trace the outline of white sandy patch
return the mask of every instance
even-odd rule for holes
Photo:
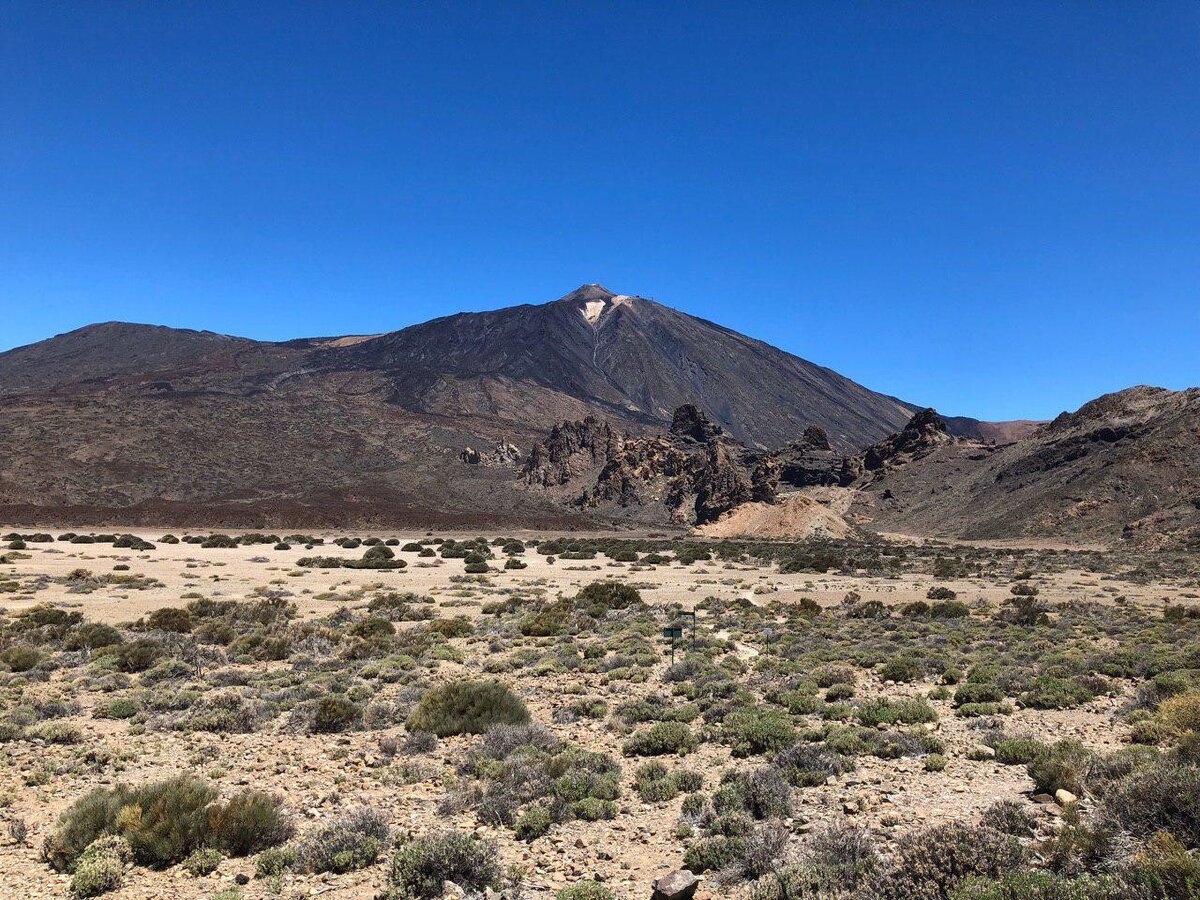
[[[586,320],[593,325],[598,321],[607,303],[602,300],[595,300],[593,301],[586,301],[581,311]]]

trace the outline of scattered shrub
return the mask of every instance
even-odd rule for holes
[[[524,702],[502,683],[493,680],[477,681],[463,679],[436,687],[426,692],[407,724],[409,730],[428,731],[440,737],[463,734],[478,734],[497,724],[523,724],[529,722],[530,716]]]

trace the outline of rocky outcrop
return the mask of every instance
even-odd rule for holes
[[[772,453],[770,458],[778,471],[778,480],[788,487],[795,489],[811,487],[846,486],[853,482],[862,472],[861,458],[857,456],[846,456],[833,450],[824,430],[814,425],[806,428],[801,438]]]
[[[877,471],[899,457],[917,455],[931,451],[940,446],[953,442],[954,438],[950,435],[945,422],[934,409],[928,408],[916,413],[902,431],[887,438],[868,448],[862,456],[863,468],[868,471]]]
[[[558,424],[544,442],[535,445],[521,473],[526,485],[547,488],[578,486],[570,501],[585,509],[612,508],[660,508],[671,522],[682,525],[702,524],[714,521],[729,510],[750,501],[773,502],[778,490],[779,466],[771,457],[744,448],[711,422],[697,406],[689,404],[676,411],[670,433],[649,437],[620,434],[608,424],[592,419]]]
[[[689,438],[700,443],[707,443],[717,439],[724,433],[721,427],[711,422],[703,412],[694,404],[686,404],[677,408],[673,415],[670,429],[670,433],[679,437]]]
[[[610,424],[591,415],[580,421],[565,421],[555,425],[546,439],[534,445],[526,462],[521,471],[521,479],[529,486],[553,487],[564,485],[605,465],[620,439]]]

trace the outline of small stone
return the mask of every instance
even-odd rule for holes
[[[1061,788],[1056,790],[1054,795],[1055,799],[1061,806],[1065,807],[1076,802],[1078,798],[1071,792]]]

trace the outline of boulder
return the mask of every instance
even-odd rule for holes
[[[677,870],[653,881],[653,889],[652,900],[692,900],[702,879],[688,870]]]

